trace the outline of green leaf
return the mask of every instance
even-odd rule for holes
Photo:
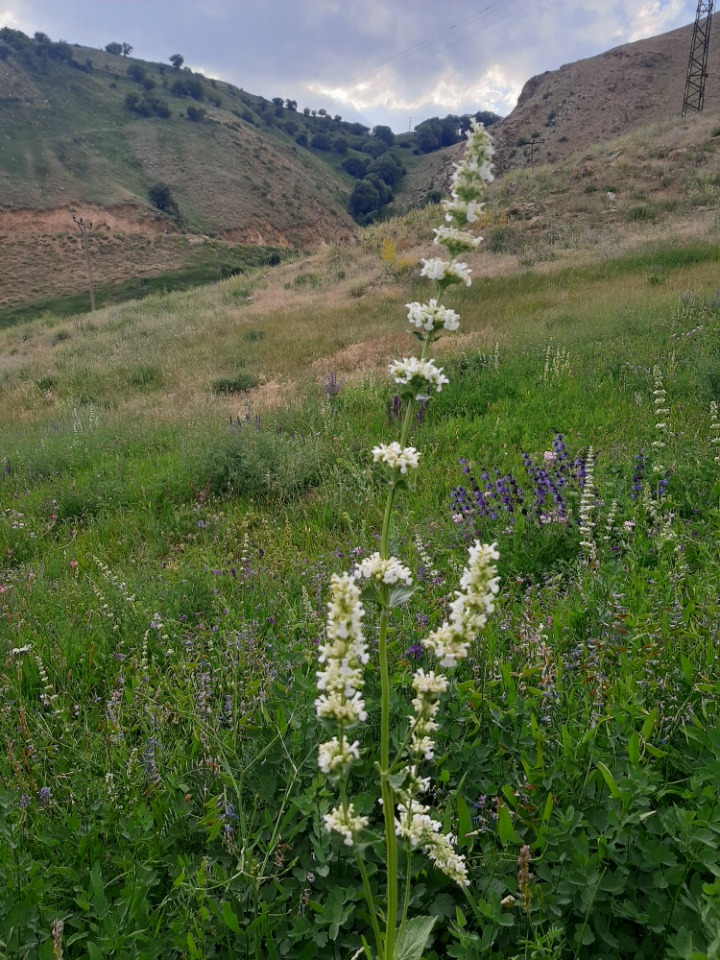
[[[473,825],[470,813],[466,803],[462,796],[458,793],[456,796],[456,803],[458,818],[458,844],[461,848],[466,846],[465,837],[473,831]]]
[[[642,738],[646,740],[652,732],[659,714],[658,708],[653,708],[649,713],[642,725],[641,732]]]
[[[427,944],[436,919],[435,917],[416,917],[406,922],[396,946],[395,960],[420,960]]]
[[[632,765],[636,767],[639,763],[640,757],[640,739],[638,734],[635,730],[630,737],[627,747],[629,759]]]
[[[297,957],[297,960],[313,960],[317,955],[317,944],[314,942],[310,942],[301,950]]]
[[[501,804],[499,808],[498,821],[498,833],[501,840],[504,844],[515,843],[521,845],[522,841],[513,826],[509,809],[505,804]]]
[[[405,768],[399,772],[388,776],[388,782],[393,790],[399,790],[403,785],[407,777],[407,770]]]
[[[621,793],[617,783],[608,767],[601,761],[597,761],[597,768],[602,775],[610,791],[611,795],[614,799],[621,799]]]
[[[390,609],[392,609],[406,603],[412,596],[416,592],[416,588],[408,587],[396,587],[391,590],[389,604]]]
[[[383,605],[383,601],[378,588],[376,585],[371,583],[363,587],[360,593],[361,599],[364,604]]]
[[[222,906],[223,919],[227,927],[233,932],[239,936],[241,936],[241,931],[238,920],[231,907],[227,901],[223,901]]]
[[[686,681],[689,685],[693,685],[694,673],[693,665],[686,655],[681,653],[680,656],[680,664],[682,672]]]

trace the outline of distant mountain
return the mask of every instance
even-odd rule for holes
[[[493,128],[497,151],[496,166],[499,172],[528,164],[530,157],[529,142],[534,139],[544,141],[533,147],[535,164],[556,163],[595,144],[611,140],[640,126],[680,116],[693,28],[689,25],[659,36],[619,46],[603,54],[563,66],[559,69],[536,76],[527,81],[512,113]],[[720,35],[711,35],[705,102],[707,111],[720,105]]]

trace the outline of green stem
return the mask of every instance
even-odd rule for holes
[[[397,920],[398,890],[397,861],[397,840],[394,821],[394,792],[389,782],[390,724],[390,690],[387,645],[388,608],[384,607],[380,617],[379,640],[379,653],[381,684],[381,741],[380,772],[386,845],[387,875],[387,897],[386,930],[384,949],[385,960],[393,960]]]
[[[358,868],[362,878],[366,902],[367,902],[373,931],[375,938],[378,957],[381,957],[383,949],[383,940],[377,916],[375,900],[372,891],[366,867],[361,857],[355,847],[355,855]]]
[[[388,645],[388,628],[389,614],[388,597],[385,596],[380,618],[378,646],[381,690],[381,718],[380,773],[386,847],[387,875],[387,897],[386,930],[384,941],[384,960],[393,960],[396,940],[398,907],[398,847],[394,821],[395,809],[395,796],[389,781],[391,771],[390,758],[390,687]],[[384,560],[390,557],[390,534],[393,510],[396,498],[398,477],[396,473],[392,479],[388,493],[383,520],[380,548],[380,555]],[[416,403],[415,398],[411,398],[408,403],[399,441],[402,448],[406,446],[414,415]],[[424,339],[421,360],[427,360],[434,335],[430,331]],[[405,907],[403,911],[403,924],[407,910],[408,884]]]
[[[412,855],[412,851],[408,843],[407,850],[407,862],[405,884],[405,889],[399,934],[399,938],[401,937],[407,920],[407,916],[409,907],[411,878]]]

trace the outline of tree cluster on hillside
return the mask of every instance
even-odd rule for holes
[[[172,217],[178,218],[180,212],[178,205],[172,194],[171,189],[167,183],[159,182],[150,187],[148,191],[148,197],[151,203],[159,210]]]
[[[86,61],[82,63],[74,59],[72,48],[68,42],[63,40],[54,42],[44,33],[37,31],[32,39],[21,31],[6,27],[0,29],[0,59],[8,59],[14,56],[19,58],[28,69],[47,72],[51,61],[67,65],[86,73],[90,68],[90,63]]]
[[[132,46],[124,42],[120,43],[116,42],[111,42],[104,47],[105,51],[113,55],[122,56],[129,56],[133,49]]]
[[[169,104],[165,101],[150,95],[141,96],[132,92],[126,95],[124,102],[125,109],[142,117],[157,117],[163,119],[168,119],[172,116]]]
[[[414,131],[396,135],[389,126],[380,124],[371,129],[363,123],[344,121],[339,114],[332,115],[324,108],[299,107],[296,100],[278,96],[268,99],[225,84],[220,91],[217,82],[189,69],[182,55],[177,53],[169,57],[169,64],[154,64],[133,60],[119,70],[106,59],[103,72],[111,77],[110,88],[119,90],[119,97],[126,111],[135,117],[169,119],[175,115],[196,123],[209,120],[206,104],[229,108],[233,114],[245,123],[274,130],[291,139],[291,149],[301,148],[314,151],[332,166],[354,180],[348,202],[348,210],[358,223],[367,223],[378,218],[383,207],[391,201],[405,171],[401,153],[406,150],[421,155],[461,141],[472,117],[468,115],[431,118],[418,125]],[[52,62],[86,71],[92,68],[92,60],[81,64],[74,60],[72,47],[64,41],[54,42],[45,34],[37,32],[32,39],[20,31],[6,27],[0,30],[0,59],[15,57],[27,68],[47,73]],[[119,58],[129,57],[134,48],[126,42],[110,42],[104,51]],[[177,112],[172,110],[170,102],[155,95],[161,87],[169,97],[186,101]],[[480,111],[473,116],[488,126],[500,119],[495,113]]]
[[[444,118],[434,117],[424,121],[415,127],[415,138],[414,153],[429,153],[442,148],[450,146],[461,141],[470,127],[470,123],[473,118],[487,127],[503,118],[491,111],[479,111],[475,114],[455,115],[448,115]]]

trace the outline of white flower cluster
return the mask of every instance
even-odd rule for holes
[[[385,463],[392,469],[398,469],[402,474],[406,474],[409,468],[417,468],[419,464],[419,452],[413,447],[407,447],[403,449],[397,441],[387,444],[380,444],[372,449],[373,458],[375,462],[380,462]]]
[[[433,258],[421,260],[422,266],[421,275],[437,282],[442,290],[451,284],[460,283],[471,286],[471,271],[467,264],[456,259],[459,254],[476,250],[482,240],[465,229],[468,224],[475,222],[482,211],[486,182],[492,179],[490,161],[492,150],[490,139],[484,128],[473,120],[467,134],[468,142],[462,162],[456,165],[452,180],[451,198],[443,202],[443,207],[446,223],[435,229],[434,244],[445,247],[450,259]],[[431,333],[443,327],[449,330],[458,329],[458,316],[450,311],[452,318],[443,316],[436,300],[432,300],[427,304],[408,304],[410,323]]]
[[[478,541],[470,548],[468,564],[463,573],[460,584],[462,589],[456,593],[456,598],[451,605],[450,619],[423,641],[423,645],[434,652],[441,666],[452,667],[467,656],[469,646],[486,623],[487,615],[494,609],[493,600],[498,591],[499,580],[494,563],[499,557],[495,544],[484,545]]]
[[[595,561],[597,554],[597,548],[595,540],[594,531],[596,524],[593,518],[596,506],[596,501],[594,487],[594,476],[595,460],[594,449],[589,447],[585,467],[585,479],[579,506],[579,531],[581,536],[580,545],[583,550],[583,555],[587,563]]]
[[[717,401],[710,401],[710,414],[711,424],[710,422],[711,437],[710,442],[713,447],[718,447],[717,454],[714,458],[714,462],[720,464],[720,418],[718,405]]]
[[[444,374],[442,368],[436,367],[433,359],[424,361],[416,357],[412,357],[394,361],[389,366],[389,370],[396,383],[411,385],[420,390],[425,389],[429,386],[435,388],[437,392],[441,391],[443,385],[450,382]]]
[[[362,632],[362,620],[364,613],[357,584],[350,573],[342,576],[333,575],[331,583],[331,599],[328,604],[327,641],[319,647],[318,662],[326,665],[325,669],[317,672],[318,690],[323,691],[315,701],[317,717],[334,720],[346,727],[365,720],[367,715],[360,691],[363,685],[362,667],[368,660],[368,652]]]
[[[483,239],[482,237],[474,235],[467,231],[461,230],[459,228],[442,225],[432,231],[435,235],[434,243],[445,247],[451,256],[456,256],[460,253],[473,251],[479,246]]]
[[[333,777],[346,775],[354,761],[359,758],[359,746],[358,741],[349,744],[342,734],[340,738],[336,737],[329,741],[319,746],[318,764],[322,772]]]
[[[466,263],[455,261],[446,261],[439,258],[420,260],[423,265],[420,275],[431,279],[448,283],[463,283],[467,286],[471,285],[471,271]]]
[[[323,817],[325,827],[328,832],[335,831],[343,837],[345,845],[353,847],[355,834],[367,826],[369,821],[368,817],[355,815],[354,806],[351,802],[345,807],[341,805],[335,808]]]
[[[355,568],[354,575],[357,579],[373,580],[391,586],[400,583],[410,586],[412,582],[412,576],[410,570],[394,557],[383,559],[377,552],[371,556],[362,560]]]
[[[427,332],[436,331],[442,328],[451,332],[457,330],[459,323],[459,315],[454,311],[439,304],[434,297],[427,303],[414,302],[406,304],[410,324],[418,329],[422,329]]]
[[[395,825],[397,835],[409,841],[412,848],[421,848],[444,874],[462,886],[468,884],[467,870],[464,857],[455,851],[455,838],[450,834],[443,835],[440,831],[441,823],[431,818],[428,813],[428,807],[411,798],[407,803],[398,803]]]
[[[460,230],[468,223],[474,222],[482,208],[480,200],[484,195],[486,183],[492,180],[491,163],[493,152],[490,138],[483,126],[473,119],[466,135],[468,142],[462,163],[456,165],[452,180],[451,200],[444,203],[446,221],[453,222]]]
[[[661,452],[666,446],[666,440],[671,432],[667,419],[670,412],[667,406],[667,395],[665,390],[661,371],[659,366],[655,366],[653,370],[654,387],[653,394],[654,415],[657,420],[655,427],[657,434],[657,439],[651,445],[658,455],[662,456]],[[665,466],[657,461],[652,468],[655,474],[665,473]]]
[[[430,671],[427,675],[421,667],[414,676],[412,685],[416,695],[412,703],[415,714],[409,718],[411,722],[411,737],[410,750],[416,759],[432,759],[434,755],[435,742],[432,736],[438,728],[435,717],[439,709],[438,696],[447,690],[448,682],[446,676]]]

